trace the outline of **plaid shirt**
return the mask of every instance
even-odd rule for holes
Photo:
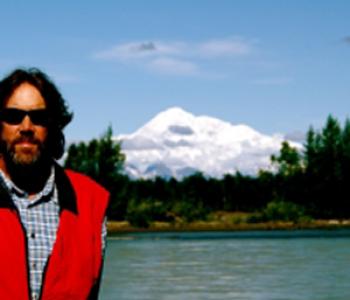
[[[58,193],[55,184],[55,173],[53,167],[51,173],[42,191],[30,198],[28,194],[20,189],[7,177],[0,171],[0,179],[2,179],[9,191],[13,201],[17,208],[23,225],[25,229],[27,237],[28,253],[28,259],[30,278],[30,284],[33,300],[38,299],[41,289],[43,272],[52,249],[56,238],[56,234],[59,222],[59,213],[60,209],[58,201]],[[102,227],[102,247],[104,251],[107,232],[106,227],[106,218]]]

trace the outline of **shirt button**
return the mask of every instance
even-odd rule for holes
[[[35,233],[34,232],[30,234],[30,238],[35,239]]]
[[[38,295],[36,293],[32,293],[32,299],[34,300],[38,299]]]
[[[33,269],[36,269],[37,265],[36,263],[33,263],[32,266]]]

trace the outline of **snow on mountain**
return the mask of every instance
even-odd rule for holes
[[[127,135],[121,135],[115,138],[122,142],[122,150],[126,156],[126,172],[132,177],[143,177],[148,178],[156,176],[169,177],[173,176],[179,178],[190,175],[199,170],[208,176],[219,177],[228,173],[234,174],[237,170],[245,174],[256,174],[259,169],[266,169],[270,167],[270,155],[279,151],[284,138],[280,135],[269,136],[264,135],[245,125],[234,125],[218,119],[207,116],[196,116],[178,107],[174,107],[161,112],[134,133]],[[289,141],[291,145],[301,150],[301,144]]]

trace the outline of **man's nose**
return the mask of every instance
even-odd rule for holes
[[[31,120],[29,116],[27,114],[23,119],[21,123],[20,124],[20,130],[23,131],[33,131],[34,129],[34,125]]]

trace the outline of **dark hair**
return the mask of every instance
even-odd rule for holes
[[[50,118],[50,124],[48,127],[48,131],[47,146],[50,153],[53,158],[58,159],[64,154],[65,138],[63,132],[64,127],[72,120],[73,114],[68,109],[67,104],[57,88],[48,76],[37,68],[30,68],[28,69],[17,69],[12,72],[1,81],[0,82],[0,109],[2,109],[17,87],[24,83],[29,83],[39,90],[46,103],[46,105]]]

